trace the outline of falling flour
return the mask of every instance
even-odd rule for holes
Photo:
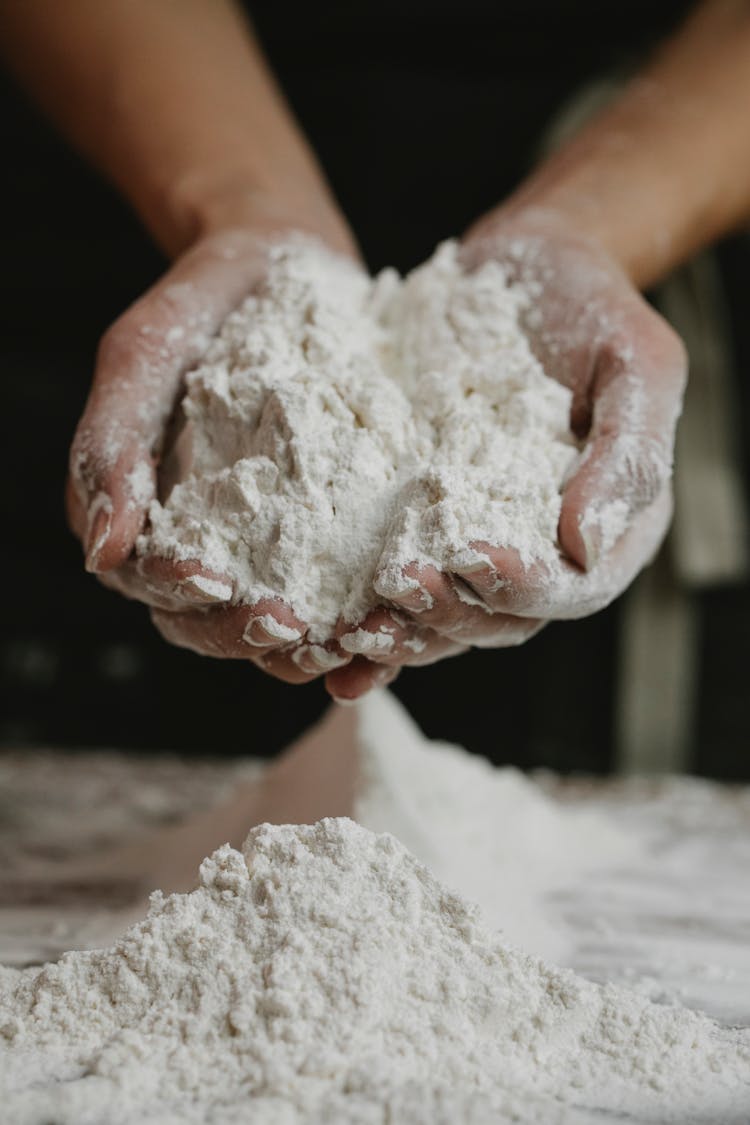
[[[403,568],[414,562],[453,572],[483,561],[483,545],[514,548],[526,564],[534,558],[551,567],[559,560],[557,537],[561,485],[579,455],[569,424],[570,392],[543,372],[519,323],[532,298],[520,284],[510,284],[502,265],[490,261],[471,274],[461,268],[456,243],[443,243],[430,261],[403,280],[391,269],[372,279],[352,261],[333,255],[317,243],[301,240],[273,249],[265,285],[226,320],[199,367],[188,375],[184,409],[190,447],[187,472],[164,501],[151,504],[149,529],[139,542],[139,553],[198,560],[231,583],[233,600],[250,604],[268,596],[282,598],[306,624],[310,641],[329,639],[339,618],[356,623],[376,604],[415,584]]]
[[[487,927],[479,909],[447,887],[394,836],[338,816],[311,824],[261,825],[251,830],[241,852],[225,845],[202,863],[197,888],[188,894],[153,895],[148,915],[108,949],[66,953],[58,963],[22,971],[0,970],[0,1116],[14,1125],[422,1125],[583,1125],[618,1120],[665,1125],[746,1125],[750,1115],[750,1032],[727,1028],[683,1008],[658,1005],[623,987],[595,984],[545,962]],[[517,879],[503,887],[508,871],[527,870],[530,884],[539,886],[544,854],[562,882],[565,865],[581,871],[583,864],[624,854],[627,840],[594,816],[554,807],[535,787],[511,771],[496,771],[449,745],[430,746],[387,695],[368,700],[359,728],[359,778],[354,805],[356,815],[371,826],[389,821],[432,862],[451,886],[470,887],[519,933],[515,911],[529,896]],[[322,769],[326,741],[306,751]],[[298,757],[285,782],[305,773]],[[492,829],[492,808],[509,823]],[[482,830],[488,833],[487,856],[482,854]],[[516,853],[503,856],[502,838]],[[497,862],[493,897],[490,867]]]
[[[550,923],[544,897],[570,882],[604,866],[615,868],[637,859],[644,843],[610,825],[604,817],[584,809],[562,807],[545,796],[539,786],[512,767],[497,768],[483,758],[452,744],[427,739],[403,706],[388,692],[382,691],[362,700],[355,715],[356,733],[350,752],[355,760],[355,797],[351,810],[355,820],[372,831],[392,833],[444,883],[481,907],[483,919],[493,928],[501,928],[514,944],[548,959],[565,961],[569,952],[565,936]],[[333,738],[337,718],[335,709],[327,724]]]

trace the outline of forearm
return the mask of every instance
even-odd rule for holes
[[[242,223],[246,215],[258,216],[272,228],[296,214],[300,226],[310,226],[344,249],[350,239],[315,160],[276,87],[248,28],[231,0],[75,0],[61,5],[58,0],[5,0],[0,3],[0,41],[10,66],[72,141],[116,184],[169,255],[179,252],[205,228]]]
[[[614,103],[536,171],[496,213],[497,219],[524,208],[540,208],[599,244],[620,263],[637,286],[647,287],[705,244],[735,228],[750,217],[750,4],[743,0],[710,0],[700,5],[684,27]]]

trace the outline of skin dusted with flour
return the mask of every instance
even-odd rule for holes
[[[662,536],[670,512],[663,488],[671,468],[667,450],[656,486],[638,504],[658,501],[620,558],[611,552],[630,520],[632,501],[617,498],[612,507],[620,522],[600,551],[607,564],[584,573],[567,555],[558,537],[566,485],[592,466],[601,474],[615,459],[606,447],[587,464],[592,450],[571,430],[576,395],[586,394],[546,374],[536,354],[541,270],[523,277],[513,256],[524,245],[526,265],[534,263],[534,241],[515,239],[504,257],[489,252],[466,267],[471,246],[443,243],[431,260],[403,280],[391,269],[372,280],[356,263],[302,238],[271,248],[266,280],[227,321],[188,380],[182,411],[187,421],[186,466],[170,494],[150,507],[150,526],[137,544],[141,568],[160,560],[200,569],[236,621],[218,647],[201,610],[186,615],[158,605],[155,620],[168,639],[210,654],[246,657],[263,664],[272,645],[304,671],[328,672],[358,656],[384,663],[427,663],[470,644],[486,647],[520,643],[538,630],[545,617],[579,616],[604,606],[625,587]],[[430,588],[430,574],[445,575],[458,603],[457,621],[445,620],[441,596]],[[649,440],[632,429],[633,463]],[[610,490],[619,498],[621,469]]]
[[[138,554],[190,562],[226,579],[234,602],[255,605],[273,598],[291,609],[301,637],[316,647],[338,639],[346,654],[387,652],[395,643],[387,618],[378,630],[357,628],[372,609],[420,586],[408,569],[430,565],[446,573],[487,561],[473,543],[484,541],[515,550],[526,565],[536,560],[554,569],[561,553],[556,543],[562,481],[577,461],[578,444],[569,426],[571,392],[544,374],[519,323],[531,297],[522,285],[509,286],[502,265],[490,261],[471,273],[461,268],[456,244],[446,243],[427,264],[402,281],[392,270],[371,280],[356,264],[300,239],[272,250],[266,282],[225,324],[196,370],[188,376],[184,404],[191,445],[188,470],[166,499],[150,506],[150,528],[138,543]],[[492,625],[502,644],[503,619]],[[476,640],[492,644],[487,628]]]

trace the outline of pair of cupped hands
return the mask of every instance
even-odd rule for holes
[[[155,627],[171,642],[216,657],[246,659],[287,682],[302,683],[325,674],[327,690],[338,700],[351,700],[394,679],[402,666],[430,663],[470,646],[503,647],[523,643],[551,619],[580,617],[599,610],[619,594],[656,551],[670,521],[672,452],[686,375],[685,349],[671,328],[643,299],[620,268],[597,244],[571,230],[552,212],[500,208],[478,221],[461,240],[461,256],[467,271],[493,259],[503,264],[510,280],[523,282],[534,296],[524,328],[545,371],[572,391],[571,427],[582,443],[582,455],[562,491],[558,536],[561,559],[554,572],[542,563],[523,562],[515,551],[486,543],[469,544],[483,559],[455,574],[413,564],[405,568],[403,591],[359,622],[343,622],[325,649],[307,643],[306,625],[283,601],[267,598],[252,606],[226,601],[227,577],[208,570],[201,562],[135,556],[135,541],[147,524],[149,502],[157,494],[160,457],[168,427],[182,394],[184,379],[224,320],[263,280],[270,243],[295,230],[318,235],[338,252],[357,254],[344,225],[336,234],[259,207],[256,218],[204,232],[175,262],[163,278],[118,319],[101,340],[91,392],[72,446],[67,495],[70,524],[84,546],[87,567],[105,584],[150,606]],[[367,656],[353,654],[344,636],[360,629],[390,632],[394,644]]]

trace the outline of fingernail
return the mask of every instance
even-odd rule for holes
[[[601,538],[592,527],[585,527],[580,523],[578,530],[583,541],[583,548],[586,559],[586,570],[593,570],[601,557]]]
[[[343,707],[355,707],[359,702],[359,698],[353,698],[338,697],[332,694],[331,693],[331,698],[336,705]]]
[[[404,579],[404,586],[391,586],[388,590],[388,596],[395,600],[399,600],[420,589],[420,583],[415,579]]]
[[[350,662],[348,658],[321,646],[311,645],[311,656],[313,661],[322,672],[327,672],[346,665]]]
[[[461,556],[450,559],[450,569],[464,575],[470,575],[480,573],[486,571],[492,565],[487,558],[483,558],[476,561],[464,562]]]
[[[454,581],[453,586],[454,590],[459,600],[466,605],[475,608],[479,608],[490,615],[493,611],[482,598],[470,587],[462,581]]]
[[[180,582],[179,588],[189,594],[194,593],[203,601],[220,602],[226,602],[231,600],[233,591],[232,586],[219,580],[210,578],[204,575],[196,574]]]
[[[321,645],[310,644],[301,646],[292,653],[292,659],[303,671],[311,673],[319,672],[323,673],[328,672],[345,665],[349,662],[348,657],[343,657]]]
[[[411,607],[413,612],[421,612],[424,610],[431,610],[434,606],[434,597],[424,587],[419,587],[418,591],[415,591],[415,597],[419,603]]]
[[[433,608],[434,604],[434,598],[423,586],[416,584],[401,591],[393,592],[388,595],[392,600],[397,601],[401,607],[407,609],[412,613],[419,613]]]
[[[87,571],[94,573],[99,569],[99,562],[101,553],[107,542],[111,530],[112,516],[112,503],[110,497],[104,493],[99,493],[94,499],[88,509],[87,524],[85,567]]]
[[[393,649],[395,642],[393,634],[382,628],[376,632],[372,632],[363,628],[358,628],[352,632],[344,635],[339,640],[339,644],[346,652],[359,655],[366,655],[379,652],[384,653]]]
[[[251,646],[264,647],[280,642],[285,644],[292,643],[300,640],[302,635],[298,629],[280,623],[270,613],[259,617],[251,618],[243,634],[243,640]]]

